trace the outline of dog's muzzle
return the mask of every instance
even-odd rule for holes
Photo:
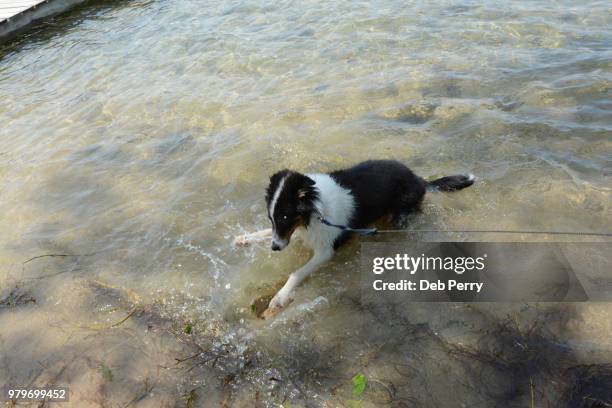
[[[274,251],[279,251],[283,249],[288,245],[288,241],[286,240],[281,239],[275,235],[274,235],[272,240],[271,249]]]

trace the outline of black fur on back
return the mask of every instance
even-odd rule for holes
[[[405,215],[418,210],[425,194],[427,182],[415,174],[407,167],[400,162],[389,160],[370,160],[358,164],[350,168],[333,172],[329,175],[339,184],[350,191],[355,199],[355,210],[349,226],[353,228],[366,228],[385,216],[391,216],[393,222],[397,222]],[[349,234],[344,234],[337,240],[335,247],[339,246],[348,238]]]
[[[392,223],[397,225],[401,223],[403,217],[419,209],[425,194],[427,190],[454,191],[471,185],[474,181],[473,177],[463,176],[448,176],[429,182],[416,175],[406,166],[399,162],[391,160],[370,160],[358,164],[350,168],[333,172],[329,175],[339,184],[350,191],[355,199],[355,212],[349,224],[351,228],[366,228],[386,216],[390,216]],[[343,233],[334,244],[334,248],[338,247],[350,237],[351,233]]]

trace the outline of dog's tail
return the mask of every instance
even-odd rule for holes
[[[467,187],[471,186],[475,181],[475,176],[471,174],[467,175],[457,175],[447,176],[431,181],[427,181],[427,189],[430,191],[444,191],[448,192],[460,190]]]

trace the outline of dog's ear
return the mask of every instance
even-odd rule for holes
[[[299,187],[297,191],[297,197],[298,201],[297,210],[300,213],[306,213],[310,212],[315,209],[314,202],[318,196],[316,188],[314,187],[315,181],[305,175],[301,175],[299,183]]]
[[[314,190],[313,186],[315,185],[315,181],[310,178],[306,176],[302,175],[300,182],[300,186],[298,190],[298,199],[303,199],[307,198],[310,193],[311,195]]]

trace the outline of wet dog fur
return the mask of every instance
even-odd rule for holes
[[[253,241],[271,238],[271,249],[278,252],[288,246],[294,231],[303,228],[306,244],[313,249],[314,255],[306,264],[291,274],[285,284],[272,299],[263,317],[268,318],[278,313],[292,301],[291,296],[295,288],[308,276],[331,258],[336,250],[348,241],[353,233],[321,223],[321,217],[334,224],[356,228],[366,228],[383,219],[389,219],[398,227],[406,215],[418,210],[427,191],[456,191],[472,185],[475,179],[472,175],[461,175],[447,176],[431,181],[427,181],[416,175],[402,163],[390,160],[369,160],[349,168],[328,173],[304,174],[287,169],[279,171],[271,176],[266,192],[267,213],[273,228],[235,238],[235,244],[245,245]]]

